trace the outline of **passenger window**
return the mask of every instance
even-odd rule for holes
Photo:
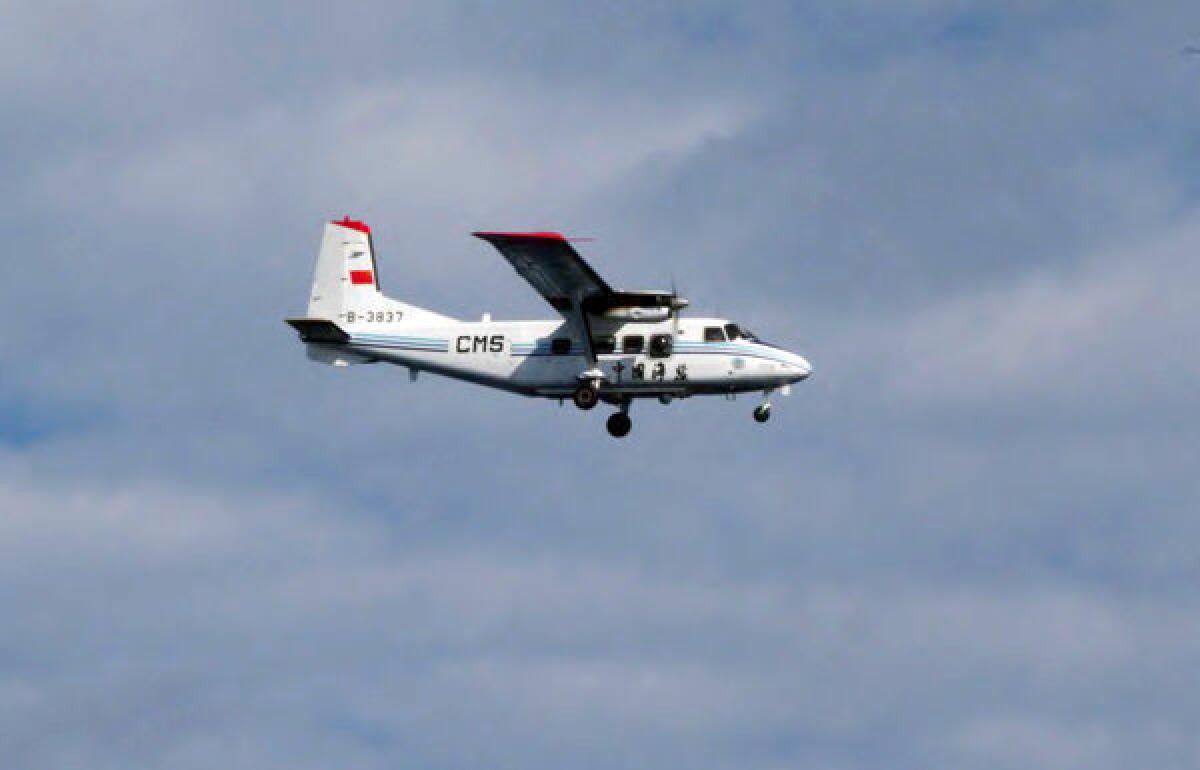
[[[623,338],[623,353],[641,353],[644,348],[644,337],[641,335],[628,335]]]
[[[594,353],[599,354],[609,354],[615,351],[616,340],[614,335],[601,335],[593,339],[593,343]]]
[[[671,334],[655,334],[650,336],[648,353],[652,356],[657,357],[667,357],[671,355],[673,347],[673,338]]]
[[[571,348],[571,340],[568,338],[553,338],[551,345],[551,352],[555,355],[565,355],[569,353]]]
[[[725,337],[724,333],[720,327],[706,327],[704,331],[704,338],[706,342],[725,342]]]

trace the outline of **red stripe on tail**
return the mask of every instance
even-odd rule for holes
[[[355,230],[369,235],[371,232],[370,227],[365,223],[361,221],[351,220],[347,215],[341,221],[337,220],[333,220],[333,224]]]

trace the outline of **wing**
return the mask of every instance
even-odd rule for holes
[[[582,339],[588,360],[595,367],[596,357],[592,342],[589,316],[623,311],[636,318],[638,309],[658,308],[666,317],[687,305],[687,301],[670,292],[640,292],[614,291],[584,260],[562,234],[551,232],[515,233],[477,232],[472,234],[492,244],[533,287],[574,327]]]
[[[614,294],[613,290],[583,259],[562,234],[551,232],[519,233],[477,232],[474,235],[492,244],[527,282],[557,310],[565,315],[578,312],[589,298]]]

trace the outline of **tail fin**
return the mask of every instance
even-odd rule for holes
[[[396,313],[396,320],[446,321],[450,319],[430,311],[385,297],[380,291],[378,274],[370,227],[362,221],[351,220],[348,216],[325,225],[322,244],[317,260],[307,316],[311,319],[325,319],[344,325],[353,325],[369,311],[391,311]]]
[[[342,220],[331,222],[325,226],[322,244],[317,261],[307,317],[346,322],[348,311],[367,306],[379,297],[378,279],[369,225],[346,217]]]

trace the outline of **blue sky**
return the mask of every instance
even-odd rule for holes
[[[1190,767],[1200,763],[1197,446],[1200,60],[1178,53],[1200,36],[1200,10],[1187,3],[918,3],[393,4],[10,3],[0,25],[0,188],[9,247],[0,282],[7,326],[0,352],[0,753],[19,768],[363,767],[1024,768]],[[594,237],[585,256],[618,286],[665,286],[673,274],[698,310],[724,313],[811,359],[817,371],[759,427],[747,399],[636,407],[634,434],[614,443],[595,414],[375,367],[335,370],[310,364],[281,319],[302,311],[323,220],[349,213],[373,225],[384,287],[401,298],[459,316],[541,317],[545,304],[470,230],[538,228]]]

